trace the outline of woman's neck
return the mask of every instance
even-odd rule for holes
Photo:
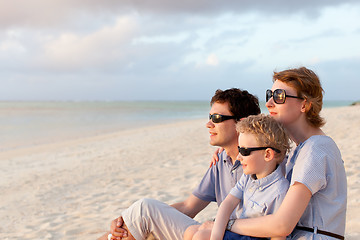
[[[301,123],[295,124],[291,126],[286,127],[289,133],[291,138],[296,144],[297,145],[305,141],[312,136],[317,135],[325,135],[325,134],[320,128],[311,126],[307,122],[303,122]]]

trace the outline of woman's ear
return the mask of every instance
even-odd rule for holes
[[[273,151],[271,148],[267,148],[265,151],[265,161],[270,161],[274,159],[275,155],[274,149]]]
[[[305,112],[307,112],[311,109],[312,103],[308,101],[305,99],[302,105],[301,112],[307,113]]]

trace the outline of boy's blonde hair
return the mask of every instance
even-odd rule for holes
[[[236,130],[240,133],[249,133],[254,135],[260,147],[272,147],[277,149],[281,151],[280,153],[275,152],[275,158],[277,163],[281,163],[285,157],[286,153],[290,148],[290,142],[289,137],[286,131],[282,125],[269,115],[260,114],[258,115],[252,115],[246,118],[242,119],[236,125]]]

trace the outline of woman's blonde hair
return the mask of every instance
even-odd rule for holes
[[[304,67],[290,69],[279,72],[274,72],[273,79],[274,83],[277,79],[278,80],[287,84],[297,90],[297,95],[305,99],[306,101],[306,114],[307,120],[309,124],[315,127],[321,127],[325,124],[325,120],[320,116],[320,112],[322,108],[323,102],[323,93],[324,91],[322,87],[319,79],[317,75],[311,70]]]
[[[246,118],[242,119],[236,125],[236,130],[240,133],[247,133],[255,135],[256,140],[260,146],[258,147],[272,147],[277,149],[281,151],[280,153],[276,153],[275,158],[278,163],[281,163],[283,160],[290,147],[290,142],[289,137],[285,129],[282,125],[269,115],[260,114],[258,115],[252,115]]]

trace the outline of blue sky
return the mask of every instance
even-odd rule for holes
[[[62,0],[43,1],[39,0],[0,0],[0,77],[1,81],[0,100],[141,100],[208,100],[218,88],[222,89],[237,87],[247,90],[264,100],[265,90],[271,87],[272,72],[306,65],[319,75],[325,90],[325,100],[360,100],[358,92],[360,88],[360,2],[356,0],[320,0],[316,1],[262,0],[194,1],[186,0],[180,1],[156,0],[149,1],[133,0],[106,0],[102,1]]]

